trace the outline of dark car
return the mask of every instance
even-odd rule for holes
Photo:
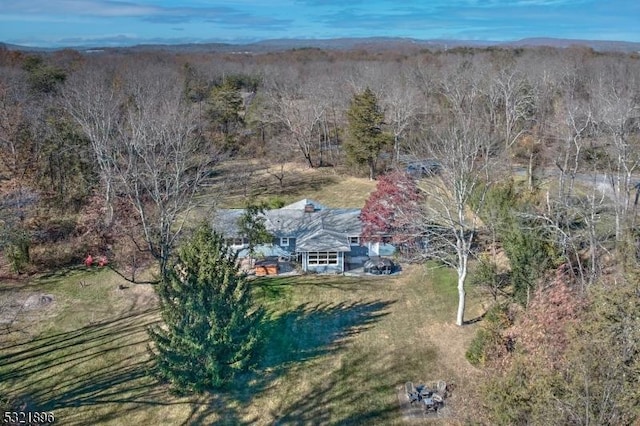
[[[414,162],[407,165],[406,172],[411,175],[415,177],[432,176],[436,175],[440,173],[442,169],[442,165],[438,161],[434,160],[423,160],[425,161]]]

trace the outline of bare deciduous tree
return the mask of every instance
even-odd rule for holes
[[[420,104],[419,93],[417,87],[405,77],[394,79],[387,89],[382,94],[380,98],[380,102],[386,116],[386,121],[393,136],[394,145],[393,150],[395,160],[397,161],[400,155],[401,147],[403,141],[420,112]]]
[[[63,90],[63,101],[68,112],[86,135],[90,142],[99,171],[103,189],[106,213],[104,221],[105,225],[109,226],[113,220],[114,212],[113,202],[114,196],[115,171],[112,156],[119,127],[123,124],[122,112],[121,108],[124,102],[124,96],[114,75],[105,68],[88,67],[73,75]]]
[[[278,85],[271,88],[267,95],[270,106],[266,112],[265,120],[282,126],[290,138],[294,146],[300,151],[309,167],[315,167],[315,153],[320,132],[327,106],[301,87],[290,87],[283,85]]]
[[[532,123],[534,115],[534,102],[533,89],[524,76],[518,72],[511,69],[504,68],[491,80],[492,82],[488,88],[492,108],[496,109],[496,114],[495,121],[500,128],[505,150],[511,148],[522,134],[527,130]]]
[[[610,156],[610,184],[613,191],[615,219],[615,228],[616,240],[619,241],[623,238],[624,232],[630,224],[628,220],[634,208],[632,198],[635,182],[634,176],[640,169],[640,151],[637,145],[637,122],[637,118],[640,113],[640,104],[636,95],[640,89],[630,75],[623,85],[620,80],[614,81],[613,76],[609,79],[599,78],[595,95],[595,108],[598,115],[596,120],[602,136],[612,148]]]
[[[415,219],[421,226],[418,231],[426,237],[427,245],[425,254],[430,257],[434,257],[456,270],[459,300],[456,321],[456,325],[463,325],[466,296],[465,286],[477,230],[479,225],[478,212],[488,179],[492,159],[491,154],[494,145],[488,131],[486,123],[477,107],[479,97],[473,97],[475,92],[469,87],[461,86],[448,81],[442,94],[448,101],[449,109],[440,126],[431,128],[431,135],[416,148],[417,155],[423,158],[427,156],[437,159],[441,166],[440,173],[418,187],[426,194],[421,217]]]
[[[200,136],[197,113],[181,93],[182,87],[175,75],[152,67],[147,67],[140,73],[133,71],[121,78],[122,93],[112,90],[115,80],[102,77],[80,86],[69,95],[68,107],[91,141],[96,156],[102,164],[107,195],[115,188],[129,199],[139,217],[147,249],[158,262],[161,278],[165,277],[172,250],[186,220],[186,214],[194,205],[194,197],[207,172],[219,159],[218,151]]]

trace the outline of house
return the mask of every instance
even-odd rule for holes
[[[264,257],[288,258],[299,262],[304,272],[327,272],[340,273],[353,267],[362,265],[370,256],[387,255],[393,253],[393,247],[379,243],[361,243],[362,224],[359,217],[361,209],[328,208],[313,200],[305,199],[278,209],[264,211],[265,226],[274,237],[273,244],[257,247],[256,251]],[[239,253],[240,258],[248,256],[248,240],[239,233],[237,223],[244,210],[240,209],[219,210],[213,221],[213,228],[222,233]]]

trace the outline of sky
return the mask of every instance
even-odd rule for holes
[[[235,0],[0,0],[0,42],[37,47],[120,46],[154,43],[172,44],[217,42],[242,43],[272,39],[322,39],[352,37],[398,37],[419,39],[508,41],[534,37],[547,37],[591,40],[640,41],[640,0]]]

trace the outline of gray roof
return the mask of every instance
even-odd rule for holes
[[[297,240],[296,247],[296,252],[305,252],[316,251],[320,252],[329,251],[335,251],[346,252],[351,250],[347,236],[343,234],[336,232],[323,229],[319,229],[314,232],[303,235]]]
[[[362,225],[359,218],[360,209],[337,209],[327,208],[311,200],[305,199],[279,209],[269,210],[264,213],[266,220],[265,224],[268,231],[278,238],[283,237],[296,238],[296,251],[350,251],[349,236],[360,236]],[[213,220],[213,227],[227,237],[238,237],[238,230],[237,221],[244,211],[243,209],[220,210]],[[317,209],[313,212],[304,212],[304,206],[311,203]]]
[[[305,206],[310,204],[314,206],[316,210],[322,210],[327,208],[327,207],[313,200],[309,199],[303,199],[293,203],[285,206],[277,210],[304,210]]]
[[[276,245],[270,244],[259,244],[254,249],[254,254],[263,257],[275,257],[288,256],[292,254],[290,253],[280,247]],[[249,248],[244,248],[238,252],[238,258],[244,258],[248,257],[249,253]]]
[[[215,214],[212,220],[211,225],[213,229],[219,232],[226,237],[239,237],[238,220],[244,212],[244,209],[220,209]]]

